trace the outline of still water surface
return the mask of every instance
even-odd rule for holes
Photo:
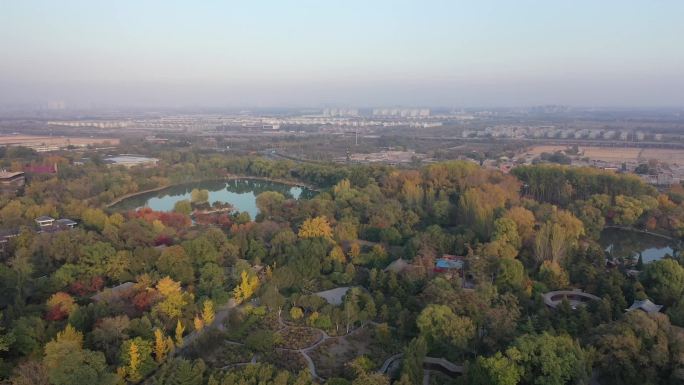
[[[251,179],[239,179],[227,181],[209,181],[177,185],[169,187],[159,191],[137,195],[126,199],[111,207],[115,211],[127,211],[147,206],[156,211],[172,211],[175,203],[181,200],[189,200],[193,189],[205,189],[209,191],[209,202],[212,203],[217,201],[231,204],[238,211],[246,211],[253,220],[258,213],[258,209],[256,205],[256,196],[265,191],[274,191],[282,193],[286,198],[301,199],[308,199],[314,196],[316,192],[306,188],[275,182]]]
[[[674,255],[675,252],[673,242],[667,239],[653,235],[621,229],[611,228],[603,230],[599,241],[602,246],[608,253],[614,257],[622,258],[631,257],[637,258],[641,255],[644,263],[646,263],[661,259],[668,255]]]

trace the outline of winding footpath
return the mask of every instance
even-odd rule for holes
[[[343,335],[337,336],[331,336],[321,329],[307,326],[292,325],[285,323],[279,314],[278,321],[280,328],[275,332],[279,332],[288,329],[302,329],[317,332],[320,336],[317,340],[308,346],[301,348],[273,348],[277,351],[283,351],[292,352],[300,354],[306,363],[309,372],[313,379],[324,383],[325,379],[318,374],[315,363],[309,354],[319,346],[329,339],[344,338],[351,336],[361,330],[371,322],[365,323]],[[236,304],[232,303],[224,307],[217,313],[216,318],[210,327],[215,327],[221,330],[226,330],[222,321],[229,315],[230,310],[234,308]],[[233,363],[220,368],[223,370],[258,363],[257,355],[253,355],[249,362]],[[194,332],[184,338],[185,346],[192,342],[198,337],[198,333]],[[224,343],[237,346],[245,346],[245,344],[237,341],[225,340]]]
[[[278,320],[281,327],[279,330],[284,330],[288,328],[297,328],[317,332],[322,336],[318,340],[309,346],[300,349],[276,348],[276,350],[285,351],[290,351],[299,353],[303,358],[306,361],[308,369],[313,379],[323,382],[325,379],[319,375],[318,375],[315,364],[309,353],[316,349],[320,345],[329,339],[338,338],[345,338],[364,328],[367,324],[365,323],[359,327],[354,329],[343,335],[334,337],[330,336],[322,329],[305,326],[289,325],[283,321],[279,313]]]
[[[300,329],[315,332],[319,334],[319,338],[314,342],[309,345],[302,348],[291,348],[279,347],[273,348],[277,351],[293,352],[301,355],[305,362],[312,378],[317,381],[323,382],[327,380],[319,375],[315,363],[309,354],[322,344],[331,339],[341,339],[349,337],[363,329],[369,325],[376,325],[376,323],[371,321],[363,323],[362,325],[340,336],[330,336],[326,331],[314,327],[294,325],[286,323],[279,313],[278,318],[279,328],[274,332],[280,332],[289,329]],[[215,328],[225,332],[225,325],[223,321],[227,318],[232,310],[238,305],[232,300],[229,303],[219,308],[216,314],[214,322],[203,329]],[[445,370],[454,374],[463,373],[463,366],[452,363],[442,358],[425,357],[424,364],[438,365]],[[385,360],[378,371],[381,374],[386,374],[390,371],[390,367],[403,359],[403,353],[399,353],[391,356]],[[244,362],[234,363],[221,367],[222,370],[227,370],[233,368],[258,363],[258,358],[256,354],[252,356],[250,361]],[[192,332],[184,338],[184,347],[186,347],[193,343],[201,334],[201,332]],[[245,346],[245,343],[225,339],[224,343],[237,346]],[[182,353],[185,348],[181,348],[179,353]]]

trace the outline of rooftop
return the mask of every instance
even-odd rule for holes
[[[141,164],[157,162],[159,160],[155,158],[133,155],[119,155],[117,156],[113,156],[105,158],[105,162],[116,164]]]
[[[438,269],[462,269],[463,267],[463,260],[459,259],[445,258],[440,258],[438,259],[437,259],[435,267]]]
[[[24,175],[24,172],[21,171],[17,172],[10,172],[3,170],[1,171],[0,172],[0,179],[7,179],[22,175]]]
[[[562,290],[547,292],[542,295],[545,304],[552,308],[556,308],[563,300],[567,300],[572,309],[576,309],[580,306],[582,306],[591,301],[600,300],[600,298],[592,294],[583,292],[581,289],[574,289],[572,290]]]
[[[315,293],[314,294],[325,299],[329,303],[333,305],[342,305],[342,299],[347,292],[351,287],[339,287],[337,288],[328,290]]]
[[[625,311],[630,312],[638,309],[650,314],[659,312],[662,309],[663,305],[659,305],[655,304],[648,299],[637,301],[636,299],[633,304]]]
[[[121,295],[131,289],[135,286],[135,282],[126,282],[117,286],[109,288],[106,288],[102,291],[96,294],[91,297],[92,300],[97,302],[110,299],[115,298]]]
[[[405,260],[401,258],[398,259],[390,263],[384,270],[387,271],[391,271],[395,273],[399,273],[406,269],[409,265],[409,263]]]
[[[69,226],[70,225],[75,225],[78,223],[68,218],[63,218],[55,221],[56,224],[61,225]]]

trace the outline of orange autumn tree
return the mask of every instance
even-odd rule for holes
[[[78,306],[75,302],[72,296],[67,293],[63,292],[57,292],[50,297],[47,302],[48,311],[46,317],[49,320],[60,320],[65,318],[69,316]]]
[[[299,230],[298,235],[301,238],[315,238],[320,237],[330,239],[332,238],[332,229],[328,220],[325,216],[319,216],[314,218],[310,218],[304,221]]]
[[[204,322],[200,317],[199,315],[196,315],[193,320],[194,329],[199,332],[200,331],[204,328]]]

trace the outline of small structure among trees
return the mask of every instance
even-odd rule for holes
[[[641,310],[649,314],[658,313],[663,307],[663,305],[658,305],[647,299],[643,300],[635,300],[633,303],[626,311],[629,312],[636,310]]]
[[[579,289],[573,290],[562,290],[549,292],[543,294],[544,303],[549,307],[556,309],[563,300],[567,300],[569,303],[572,309],[576,309],[580,306],[584,306],[587,302],[600,300],[600,298],[592,294],[586,293]]]

